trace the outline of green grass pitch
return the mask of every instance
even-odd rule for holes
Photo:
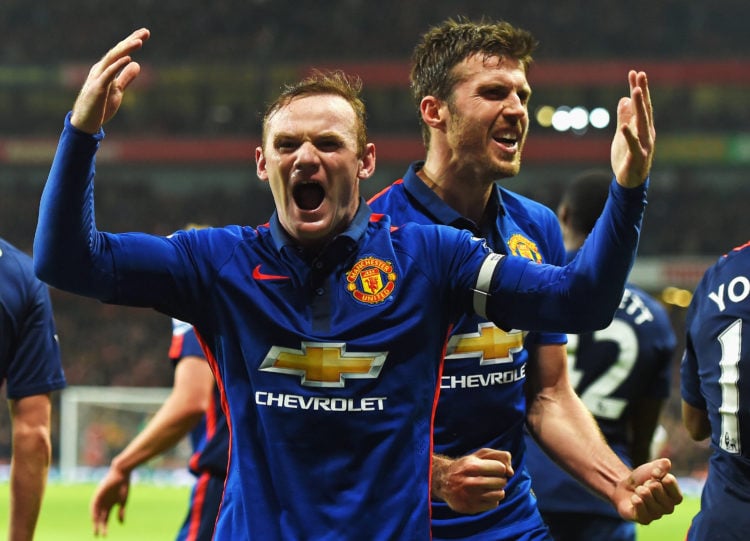
[[[119,524],[114,510],[110,517],[107,537],[102,539],[109,541],[167,541],[175,538],[177,532],[186,514],[190,488],[183,486],[163,486],[143,483],[131,485],[124,523]],[[95,489],[95,484],[71,484],[51,483],[47,486],[34,541],[77,541],[94,540],[92,524],[89,518],[89,503]],[[3,482],[0,486],[0,532],[7,532],[8,512],[8,484]],[[0,537],[4,538],[4,534],[0,533]]]
[[[164,486],[142,483],[131,486],[124,524],[118,523],[114,514],[110,519],[107,541],[163,541],[173,539],[184,518],[190,489],[183,486]],[[94,538],[88,512],[89,502],[95,488],[95,484],[68,484],[50,483],[47,489],[37,529],[35,541],[83,541]],[[690,522],[699,507],[699,497],[692,496],[686,498],[673,514],[662,518],[648,526],[638,526],[638,541],[683,541]],[[8,519],[8,483],[0,483],[0,532],[6,532]]]

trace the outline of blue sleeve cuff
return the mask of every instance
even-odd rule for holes
[[[103,128],[102,128],[95,134],[90,134],[83,131],[73,126],[70,120],[72,115],[72,111],[69,111],[66,115],[64,121],[64,130],[77,137],[84,138],[89,138],[97,143],[103,139],[105,135]]]

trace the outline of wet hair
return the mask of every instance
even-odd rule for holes
[[[592,169],[579,174],[568,184],[562,196],[560,205],[566,207],[570,227],[577,233],[587,234],[591,231],[602,212],[609,194],[609,189],[613,176],[611,172],[607,170]]]
[[[357,120],[356,134],[358,155],[361,157],[364,153],[367,142],[366,113],[366,107],[360,95],[362,88],[361,79],[338,70],[328,72],[313,70],[310,75],[299,81],[285,86],[277,98],[268,105],[262,118],[262,140],[265,144],[267,132],[267,127],[270,117],[294,100],[298,98],[317,95],[333,95],[342,97],[350,104],[355,113]]]
[[[412,53],[412,66],[410,76],[411,93],[418,110],[423,97],[431,95],[443,101],[449,101],[455,86],[460,81],[454,69],[456,65],[476,54],[482,55],[485,59],[492,57],[503,57],[518,60],[527,73],[533,60],[532,55],[538,45],[537,41],[529,31],[517,27],[506,21],[488,21],[483,18],[475,23],[462,16],[456,19],[450,18],[437,26],[431,28],[424,34]],[[424,144],[429,147],[429,129],[422,121],[420,116]]]

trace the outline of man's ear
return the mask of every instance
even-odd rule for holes
[[[441,129],[445,122],[443,107],[444,103],[433,96],[424,96],[420,103],[420,112],[423,122],[428,126],[432,128]]]
[[[262,147],[258,146],[255,151],[256,171],[258,178],[264,181],[268,181],[268,174],[266,168],[266,162],[263,151]]]
[[[362,157],[359,161],[358,172],[357,176],[361,180],[369,178],[375,172],[376,156],[376,151],[374,143],[368,143],[366,146]]]

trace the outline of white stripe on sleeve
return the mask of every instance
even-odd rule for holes
[[[490,294],[490,290],[492,278],[495,269],[504,256],[503,254],[491,253],[487,257],[482,264],[478,274],[473,296],[473,306],[476,314],[488,320],[486,312],[487,298]]]

